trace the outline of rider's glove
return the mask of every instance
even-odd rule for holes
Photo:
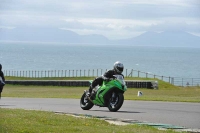
[[[115,78],[106,78],[105,81],[108,81],[106,82],[113,80]]]
[[[104,78],[104,80],[108,82],[109,81],[111,80],[108,78]]]
[[[109,81],[113,80],[113,78],[108,78],[102,75],[103,80],[108,82]]]

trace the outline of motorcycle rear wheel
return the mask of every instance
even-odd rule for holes
[[[85,93],[84,92],[80,100],[80,107],[84,110],[88,110],[90,109],[95,105],[87,98]]]
[[[113,102],[112,97],[109,99],[108,108],[111,112],[115,112],[119,110],[123,104],[124,100],[124,95],[121,93],[116,93],[116,97],[114,101]]]

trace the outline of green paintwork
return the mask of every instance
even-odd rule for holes
[[[108,82],[104,81],[103,80],[103,85],[99,88],[96,94],[96,96],[94,100],[93,101],[93,102],[95,105],[104,106],[104,100],[103,98],[104,96],[109,90],[110,89],[114,87],[120,89],[118,90],[126,91],[127,87],[126,86],[122,87],[122,84],[117,80],[112,80]]]

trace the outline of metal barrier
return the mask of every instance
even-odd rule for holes
[[[21,71],[9,70],[5,70],[3,71],[5,76],[25,77],[32,78],[51,77],[96,77],[102,75],[108,69],[89,69],[87,70],[51,70],[39,71],[33,70]],[[132,69],[125,69],[123,74],[124,74],[125,77],[131,77],[148,78],[159,79],[174,85],[179,86],[199,86],[200,84],[200,78],[189,78],[171,77],[157,75],[150,73]]]
[[[171,84],[178,86],[200,86],[200,78],[187,78],[173,77],[171,81]]]
[[[12,80],[8,80],[7,79],[6,84],[21,85],[34,85],[51,86],[71,86],[78,87],[76,86],[83,87],[89,87],[90,84],[88,80],[59,80],[61,81],[57,80],[17,80],[19,81]],[[158,86],[155,86],[156,81],[139,81],[133,80],[135,81],[126,81],[126,84],[128,88],[141,88],[154,89],[158,89]]]
[[[89,69],[87,70],[49,70],[41,71],[33,70],[21,71],[9,70],[5,70],[3,71],[5,76],[25,77],[33,78],[48,77],[94,77],[102,75],[103,73],[107,71],[107,69]],[[149,73],[131,69],[125,69],[124,73],[123,73],[125,77],[136,77],[153,78],[158,78],[164,80],[162,79],[167,78],[169,82],[170,81],[170,77],[161,76]]]

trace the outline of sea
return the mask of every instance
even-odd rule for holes
[[[4,71],[9,71],[13,70],[18,71],[28,71],[35,70],[39,71],[52,70],[68,70],[101,69],[105,70],[108,69],[112,69],[114,62],[119,61],[123,63],[125,69],[131,70],[131,69],[158,75],[174,77],[191,78],[200,78],[200,48],[186,47],[166,47],[144,46],[112,45],[106,44],[98,45],[76,44],[43,43],[13,42],[0,42],[0,64],[2,64]]]

